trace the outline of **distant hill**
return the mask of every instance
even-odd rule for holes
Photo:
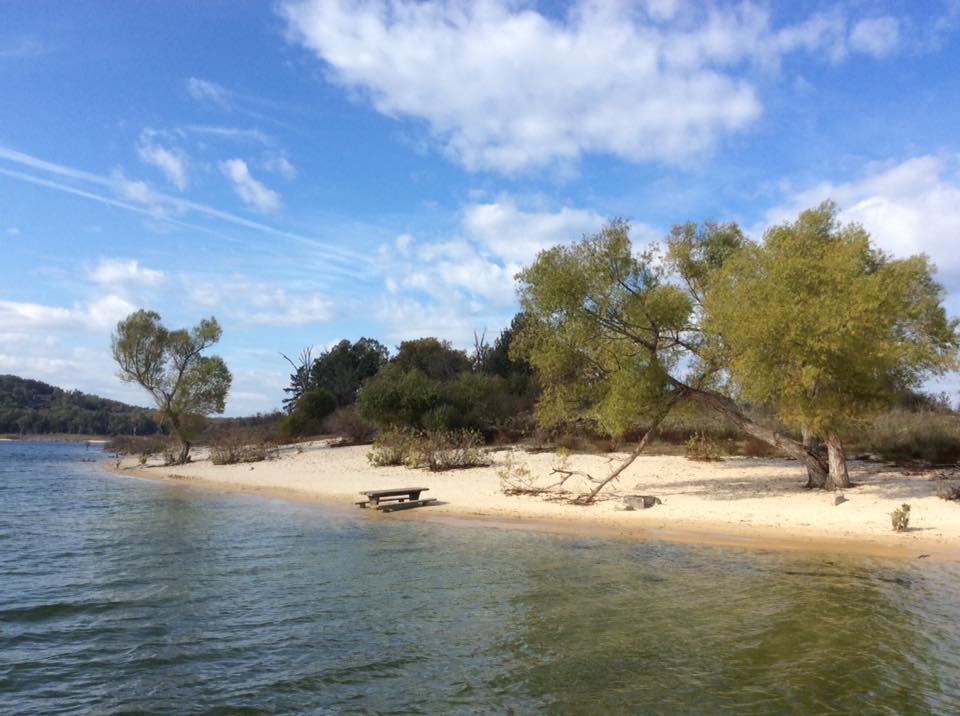
[[[162,432],[152,410],[76,391],[69,391],[38,381],[10,375],[0,375],[0,433],[31,435],[56,433],[98,435],[149,435]]]

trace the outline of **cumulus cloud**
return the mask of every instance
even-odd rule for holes
[[[163,146],[159,141],[160,133],[150,129],[145,129],[141,134],[137,149],[138,154],[142,161],[157,168],[162,172],[169,183],[181,191],[185,190],[188,184],[186,155],[181,150]]]
[[[130,283],[142,286],[156,286],[162,283],[165,277],[163,272],[141,266],[137,260],[131,259],[127,260],[121,259],[102,259],[97,266],[90,271],[90,278],[97,283],[108,285],[125,284]]]
[[[248,206],[258,211],[266,213],[278,210],[281,204],[279,195],[252,176],[246,163],[241,159],[234,158],[220,162],[221,170],[231,183],[235,192]]]
[[[576,1],[562,17],[547,16],[525,3],[495,0],[479,3],[372,0],[361,4],[332,0],[288,0],[281,7],[291,38],[315,54],[327,67],[329,77],[387,115],[424,120],[448,153],[468,168],[509,172],[575,161],[585,153],[609,154],[629,161],[681,162],[711,150],[723,136],[746,129],[763,111],[756,89],[743,70],[751,65],[776,67],[784,53],[805,51],[837,61],[848,52],[848,20],[840,9],[817,13],[794,25],[774,27],[768,12],[752,2],[702,7],[666,0],[647,0],[642,4]],[[876,23],[859,28],[856,48],[875,53],[889,38],[889,27]]]
[[[82,333],[87,332],[103,332],[112,329],[117,322],[137,308],[124,298],[116,294],[108,294],[87,303],[66,307],[26,302],[0,301],[0,333],[42,333],[54,331]]]
[[[883,57],[893,52],[897,47],[900,41],[900,24],[896,18],[889,16],[863,19],[854,24],[850,34],[850,46],[854,49],[878,57]]]
[[[801,210],[814,206],[826,199],[833,199],[841,208],[841,220],[858,222],[867,229],[878,246],[900,257],[924,252],[936,263],[949,290],[960,291],[960,253],[957,248],[960,231],[960,159],[925,155],[892,164],[870,166],[861,178],[845,183],[824,183],[794,193],[787,203],[768,212],[767,219],[769,223],[793,220]]]

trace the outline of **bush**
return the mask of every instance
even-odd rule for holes
[[[373,465],[379,467],[401,465],[406,465],[411,443],[416,439],[415,433],[407,429],[395,429],[381,432],[373,442],[372,448],[367,455],[368,461]]]
[[[417,433],[408,429],[396,429],[381,433],[374,442],[373,447],[367,456],[370,463],[377,466],[404,465],[409,468],[421,468],[436,472],[488,465],[489,463],[482,449],[483,440],[479,432],[467,430],[443,430]]]
[[[891,514],[892,529],[899,532],[908,530],[910,505],[905,502],[901,507],[895,510]]]
[[[323,420],[333,413],[337,407],[336,400],[331,392],[324,389],[315,389],[306,392],[298,399],[290,413],[279,420],[279,429],[290,437],[300,437],[319,434]]]
[[[218,432],[209,442],[210,459],[213,464],[218,465],[257,462],[277,458],[279,451],[276,439],[263,431],[257,430],[229,429]]]
[[[407,458],[407,466],[425,468],[434,472],[485,466],[490,464],[482,448],[483,440],[479,432],[468,430],[454,430],[450,431],[433,431],[417,437],[410,445]]]
[[[745,456],[758,458],[763,457],[770,457],[776,455],[777,451],[774,447],[763,441],[753,437],[748,437],[743,443],[740,449],[741,453]]]
[[[699,432],[689,438],[685,445],[686,457],[691,460],[704,461],[713,461],[721,459],[723,452],[722,444],[716,439]]]
[[[939,488],[938,492],[939,498],[950,501],[960,501],[960,484],[954,484],[944,484]]]
[[[322,431],[338,438],[337,446],[367,444],[371,442],[376,432],[375,427],[359,416],[353,405],[339,408],[322,422]]]
[[[892,461],[919,461],[935,465],[956,464],[960,459],[960,415],[928,412],[914,413],[903,411],[892,411],[876,418],[862,439],[870,451]]]

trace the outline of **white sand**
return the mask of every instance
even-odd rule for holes
[[[328,448],[322,443],[310,443],[301,449],[284,448],[279,459],[253,464],[214,466],[198,451],[192,464],[175,467],[138,467],[132,459],[124,462],[120,473],[159,479],[185,480],[198,485],[300,499],[316,499],[348,506],[361,498],[360,491],[413,486],[430,488],[424,496],[438,498],[440,505],[384,515],[366,510],[357,513],[383,519],[438,519],[475,524],[480,519],[499,526],[596,533],[714,543],[733,543],[772,548],[817,549],[960,559],[960,503],[939,499],[933,472],[912,475],[898,468],[851,462],[851,477],[859,486],[845,491],[847,501],[835,506],[833,493],[803,490],[804,472],[796,462],[776,459],[732,458],[717,462],[695,462],[675,456],[642,456],[604,492],[608,499],[586,507],[530,496],[504,496],[498,473],[509,451],[491,452],[492,466],[440,473],[396,467],[372,468],[365,457],[369,447]],[[558,457],[553,454],[512,451],[514,464],[525,464],[542,483],[556,480],[549,474]],[[616,456],[576,455],[567,467],[604,477]],[[664,503],[646,510],[624,511],[620,498],[624,494],[657,495]],[[893,533],[889,513],[905,502],[911,505],[909,532]],[[576,477],[567,484],[576,492],[585,487],[585,482]]]

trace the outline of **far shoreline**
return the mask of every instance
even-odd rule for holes
[[[732,459],[717,467],[673,457],[649,456],[637,472],[665,489],[663,473],[710,473],[705,479],[719,484],[732,479],[742,495],[725,495],[723,485],[707,496],[682,492],[665,499],[665,504],[644,511],[618,511],[613,500],[588,507],[543,502],[542,498],[507,496],[500,493],[494,467],[458,471],[454,473],[433,473],[396,468],[374,468],[365,464],[365,447],[335,448],[315,446],[302,454],[289,452],[276,461],[238,465],[214,466],[202,458],[183,466],[140,466],[126,459],[118,469],[113,461],[100,463],[111,474],[194,487],[222,493],[238,493],[342,508],[362,519],[417,520],[459,527],[504,529],[621,539],[737,547],[773,551],[805,552],[821,555],[855,555],[905,559],[960,561],[960,506],[917,492],[910,502],[922,505],[924,522],[902,534],[889,529],[888,506],[899,506],[901,499],[882,494],[889,489],[887,481],[880,481],[872,494],[870,485],[847,492],[852,503],[872,501],[869,524],[848,505],[829,506],[833,493],[800,492],[801,475],[796,464],[781,460]],[[384,515],[353,506],[361,490],[415,484],[431,488],[430,495],[441,501],[435,506]],[[776,471],[777,479],[795,481],[798,488],[785,495],[779,485],[766,496],[751,494],[750,473],[760,474]],[[887,520],[887,533],[874,524],[873,511]],[[575,456],[586,464],[602,462],[600,456]],[[551,456],[516,453],[542,463]],[[715,505],[726,505],[725,519],[718,519]],[[909,481],[910,490],[926,486],[914,478]],[[851,521],[835,518],[845,506]],[[831,519],[815,525],[817,513]],[[759,484],[771,477],[755,477]]]

